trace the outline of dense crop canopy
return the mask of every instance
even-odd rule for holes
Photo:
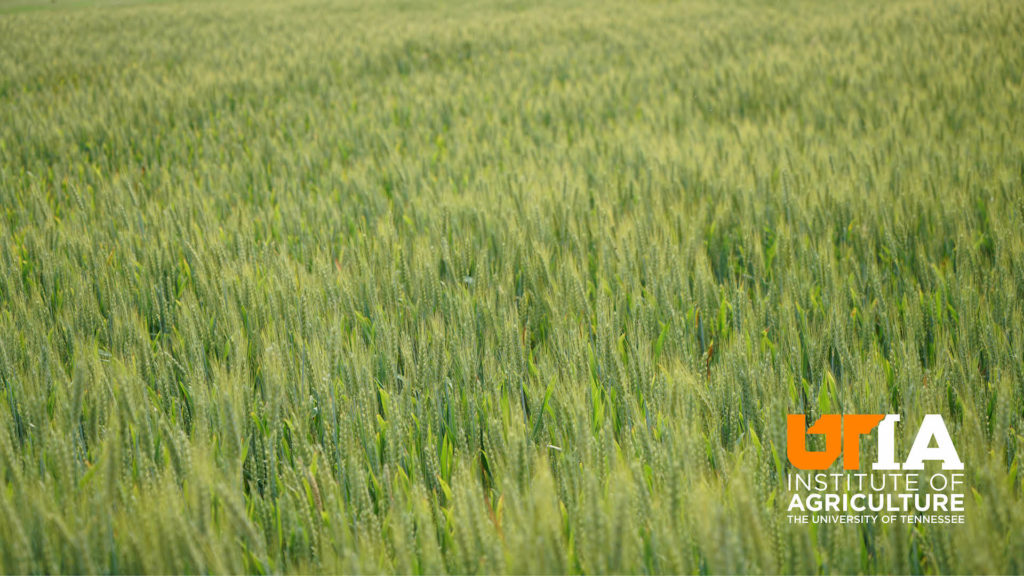
[[[1019,473],[1024,443],[1024,6],[1014,0],[533,2],[301,1],[277,3],[0,0],[0,573],[211,572],[1024,573],[1024,498]],[[942,415],[966,468],[967,522],[949,526],[793,525],[786,523],[786,415],[824,413]]]

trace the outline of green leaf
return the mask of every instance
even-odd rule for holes
[[[661,323],[661,331],[654,345],[653,356],[653,360],[656,365],[661,355],[664,344],[668,333],[669,325],[668,323]]]

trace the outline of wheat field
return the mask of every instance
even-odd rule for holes
[[[1015,0],[707,0],[608,2],[505,0],[132,1],[0,0],[0,573],[915,573],[1023,573],[1024,563],[1024,110],[1024,4]],[[943,414],[966,467],[967,522],[957,526],[803,526],[786,523],[786,415],[833,413]]]

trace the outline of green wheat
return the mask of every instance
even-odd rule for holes
[[[377,573],[1024,573],[1024,431],[1024,5],[1013,0],[544,3],[527,1],[63,2],[0,2],[0,573]],[[967,524],[960,526],[799,526],[786,523],[786,414],[899,413],[911,424],[927,413],[943,413],[967,469]]]

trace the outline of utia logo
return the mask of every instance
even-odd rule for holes
[[[878,446],[877,459],[872,465],[873,470],[924,470],[924,461],[942,461],[942,470],[963,470],[963,466],[941,415],[931,414],[925,416],[906,460],[902,465],[896,461],[895,428],[901,417],[895,414],[822,415],[811,428],[806,428],[806,416],[789,414],[787,424],[787,456],[795,467],[802,470],[824,470],[829,468],[842,453],[844,470],[856,470],[860,468],[860,438],[878,426]],[[819,434],[825,436],[825,450],[820,452],[806,450],[806,434]]]
[[[788,487],[791,493],[788,518],[790,523],[905,523],[964,524],[964,466],[941,415],[929,414],[922,421],[905,460],[897,462],[896,427],[902,417],[895,414],[824,414],[808,429],[804,414],[790,414],[787,420],[787,455],[790,462],[799,472],[789,474]],[[877,452],[869,473],[861,472],[861,439],[877,429]],[[808,450],[808,435],[824,436],[824,451]],[[920,473],[929,461],[940,462],[942,471],[926,475]],[[827,472],[841,456],[844,473]]]

